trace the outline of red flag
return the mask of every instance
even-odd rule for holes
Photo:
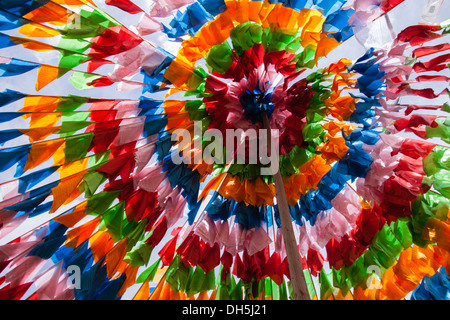
[[[104,2],[108,5],[111,5],[119,8],[131,14],[136,14],[142,12],[143,12],[143,10],[135,4],[129,0],[107,0]]]
[[[163,266],[169,266],[173,259],[175,253],[177,237],[176,235],[175,237],[168,241],[164,247],[160,250],[158,254],[161,258],[161,260],[163,264]]]
[[[399,33],[397,39],[402,42],[407,43],[409,42],[412,46],[420,46],[424,43],[428,41],[442,37],[442,35],[434,33],[434,31],[437,31],[439,27],[438,26],[420,25],[412,26],[405,29]]]
[[[20,300],[22,297],[26,292],[28,290],[32,283],[26,283],[14,287],[10,287],[10,285],[8,285],[0,290],[0,300]]]
[[[417,58],[443,51],[450,49],[450,44],[448,43],[443,43],[445,44],[440,44],[435,46],[421,47],[415,50],[414,49],[413,56]]]
[[[386,12],[389,11],[404,1],[405,0],[385,0],[381,2],[380,7],[382,10]]]
[[[307,258],[307,263],[313,277],[317,276],[320,271],[322,270],[323,264],[325,260],[321,253],[317,251],[310,248],[308,251]]]

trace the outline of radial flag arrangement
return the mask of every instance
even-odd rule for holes
[[[341,300],[402,299],[435,300],[450,299],[450,139],[449,102],[450,25],[448,0],[389,0],[0,0],[0,300],[76,299],[81,300],[283,300],[294,299]],[[410,5],[420,9],[417,21],[398,30],[394,20],[411,21],[404,10]]]

